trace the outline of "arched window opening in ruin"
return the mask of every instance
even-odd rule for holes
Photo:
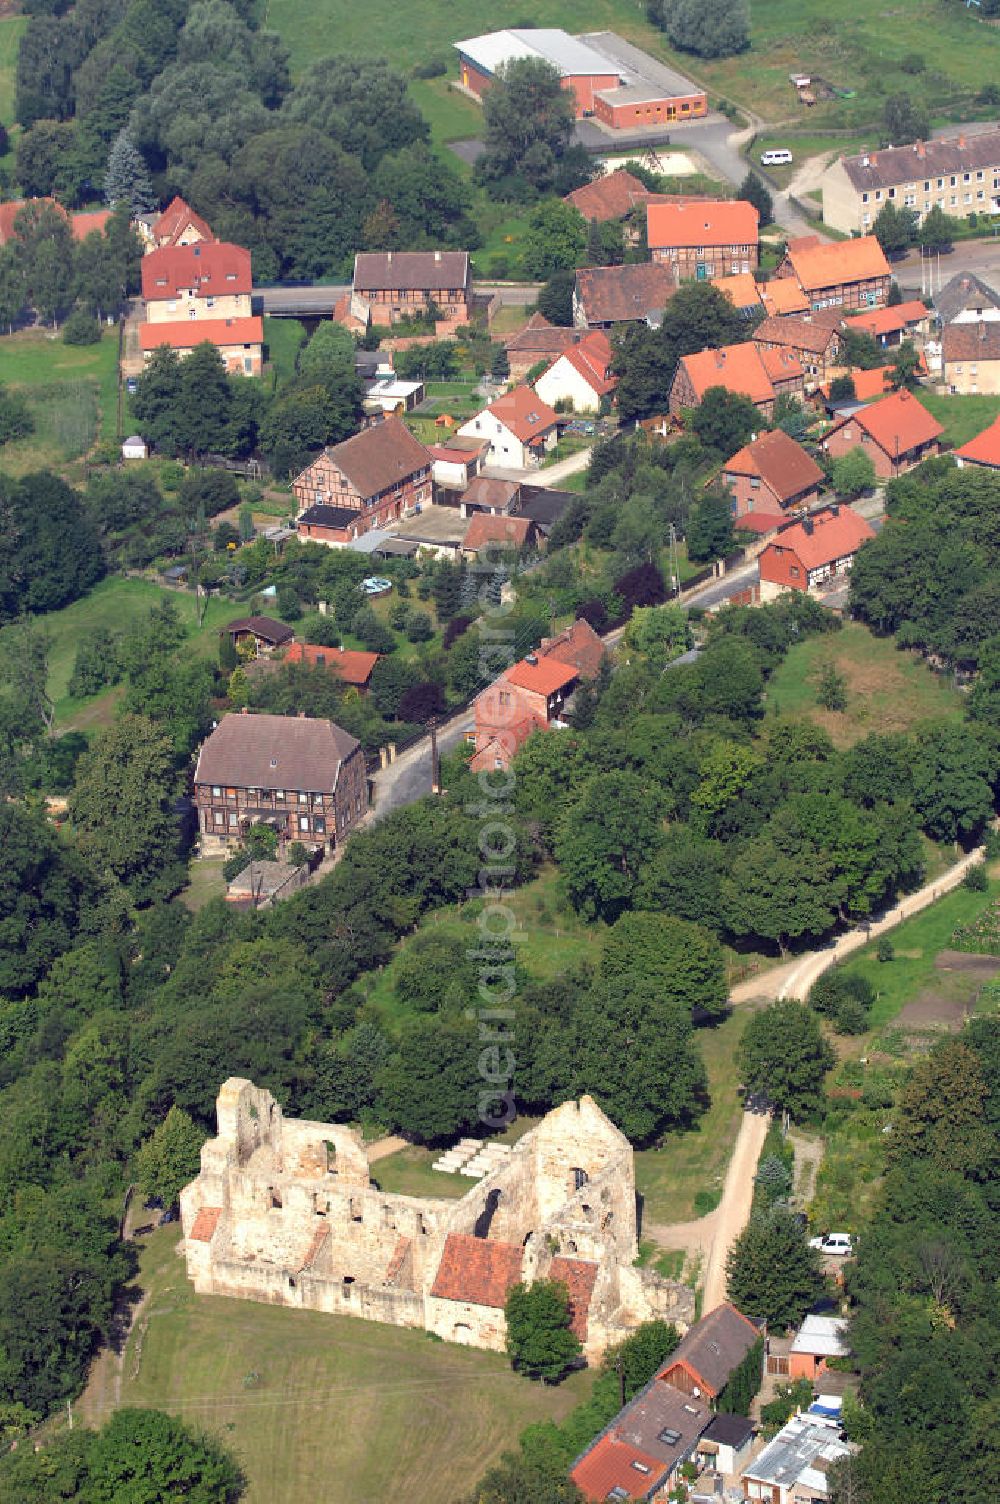
[[[350,1210],[351,1220],[356,1223],[361,1223],[363,1220],[363,1210],[361,1202],[351,1197],[350,1206]]]
[[[589,1178],[586,1172],[580,1168],[573,1168],[572,1172],[573,1178],[573,1187],[574,1191],[578,1191],[587,1183]]]
[[[325,1141],[326,1159],[326,1174],[337,1174],[337,1153],[335,1144],[330,1141]]]
[[[342,1299],[347,1300],[351,1299],[351,1291],[352,1287],[355,1282],[354,1277],[344,1275],[342,1285]]]
[[[567,1252],[573,1256],[578,1252],[577,1245],[574,1241],[569,1241],[567,1245]]]
[[[314,1210],[316,1215],[322,1217],[326,1217],[328,1210],[328,1204],[320,1193],[315,1193],[314,1200]]]
[[[474,1236],[478,1238],[488,1238],[491,1224],[501,1199],[501,1191],[495,1188],[489,1192],[483,1210],[478,1217],[474,1226]]]
[[[590,1205],[586,1204],[582,1204],[581,1209],[582,1213],[586,1216],[592,1216],[592,1209]]]
[[[290,1289],[296,1288],[296,1282],[294,1276],[288,1276],[288,1285]]]
[[[281,1193],[272,1187],[270,1193],[270,1204],[272,1209],[282,1209],[283,1203]]]
[[[608,1211],[602,1222],[602,1229],[607,1229],[613,1221],[613,1213]]]
[[[457,1343],[464,1345],[470,1345],[472,1338],[471,1326],[465,1323],[456,1323],[453,1329],[453,1340]]]

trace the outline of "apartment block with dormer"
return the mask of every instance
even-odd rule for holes
[[[915,211],[922,220],[934,206],[953,218],[1000,212],[1000,125],[993,124],[986,130],[973,132],[972,127],[953,136],[839,158],[825,173],[822,182],[824,223],[845,234],[869,234],[882,207],[887,203]]]

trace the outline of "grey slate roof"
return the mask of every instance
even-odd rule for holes
[[[957,315],[970,308],[1000,309],[1000,293],[972,272],[961,272],[952,277],[939,292],[934,295],[934,306],[942,324],[950,324]]]
[[[1000,128],[973,134],[958,133],[953,136],[899,147],[876,150],[843,158],[844,171],[857,191],[868,191],[981,169],[990,168],[1000,163]]]
[[[356,254],[353,285],[356,292],[377,291],[418,291],[439,292],[465,288],[469,273],[469,253],[462,251],[431,251],[412,252],[364,252]]]
[[[194,777],[195,784],[252,788],[274,788],[316,793],[333,793],[342,764],[359,748],[359,741],[330,720],[263,714],[232,714],[226,715],[202,745]]]
[[[665,1376],[673,1366],[682,1361],[704,1381],[714,1395],[719,1394],[759,1336],[752,1323],[729,1303],[724,1303],[703,1317],[691,1327],[659,1372]]]

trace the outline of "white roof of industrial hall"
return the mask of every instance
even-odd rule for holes
[[[524,29],[506,29],[454,43],[457,50],[485,72],[492,73],[502,64],[515,59],[539,57],[556,67],[564,77],[579,75],[608,74],[618,71],[612,61],[581,40],[560,29],[548,28],[528,28]]]

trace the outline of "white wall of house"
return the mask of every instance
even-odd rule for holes
[[[598,413],[601,399],[577,368],[564,356],[560,356],[536,382],[534,388],[537,395],[547,404],[554,407],[556,402],[569,400],[576,413]]]

